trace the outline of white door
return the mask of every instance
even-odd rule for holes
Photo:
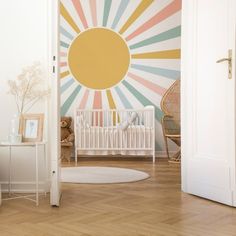
[[[182,5],[182,77],[182,173],[182,190],[185,192],[226,204],[236,206],[235,175],[235,69],[235,28],[236,0],[183,0]],[[229,57],[228,50],[232,50],[232,78],[229,79],[229,63],[226,59],[220,63],[216,63],[217,60]]]
[[[49,17],[50,21],[49,34],[50,47],[49,48],[49,59],[51,63],[51,95],[50,116],[50,132],[49,136],[50,138],[49,142],[51,153],[50,158],[51,156],[51,179],[50,200],[50,204],[53,206],[59,206],[60,202],[61,191],[60,186],[60,170],[61,170],[60,166],[61,162],[60,157],[60,93],[59,84],[58,57],[59,45],[58,41],[59,9],[59,5],[58,0],[49,1],[49,13],[50,11]]]

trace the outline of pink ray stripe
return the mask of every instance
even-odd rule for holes
[[[142,25],[127,37],[126,38],[127,42],[128,41],[140,34],[157,24],[164,20],[178,11],[181,10],[181,0],[174,0],[174,1],[162,10],[152,17],[152,18]]]
[[[166,91],[167,90],[155,84],[140,77],[131,73],[128,73],[128,76],[138,82],[142,84],[143,85],[156,93],[158,93],[158,94],[163,96]]]
[[[88,98],[89,94],[89,90],[87,89],[84,94],[81,102],[79,106],[79,109],[84,109],[86,105]]]
[[[62,57],[66,57],[67,55],[68,54],[64,52],[60,52],[60,56]]]
[[[67,66],[67,62],[60,62],[60,67],[64,67]]]
[[[96,0],[91,0],[89,1],[90,5],[91,12],[93,24],[94,27],[98,26],[97,25],[97,13]]]
[[[72,0],[74,6],[78,14],[83,25],[85,29],[89,27],[88,26],[83,10],[81,4],[79,0]]]
[[[102,108],[102,100],[101,91],[95,91],[94,98],[93,107],[94,109],[98,109]]]
[[[95,91],[94,97],[93,108],[94,109],[101,109],[102,107],[102,100],[101,91]],[[95,121],[95,125],[98,126],[102,126],[103,122],[102,112],[101,114],[100,112],[100,120],[99,122],[98,114],[96,114]]]

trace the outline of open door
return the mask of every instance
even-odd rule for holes
[[[50,22],[49,26],[49,37],[50,39],[49,56],[51,64],[51,72],[50,70],[51,78],[51,101],[49,115],[50,113],[50,130],[49,137],[51,157],[51,179],[50,200],[50,204],[53,206],[59,206],[60,202],[61,191],[60,186],[60,166],[61,162],[60,157],[60,99],[59,76],[58,56],[59,48],[58,36],[59,14],[59,5],[58,0],[49,1]]]
[[[236,206],[235,163],[235,64],[235,44],[236,0],[209,0],[205,1],[201,0],[183,0],[182,5],[182,78],[181,86],[182,86],[182,151],[182,191],[232,206]]]

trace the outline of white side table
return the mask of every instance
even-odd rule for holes
[[[38,160],[39,150],[39,146],[43,146],[44,148],[44,158],[46,171],[47,173],[47,163],[46,146],[46,142],[19,143],[0,142],[0,147],[8,147],[9,149],[9,157],[8,176],[8,188],[9,198],[4,198],[1,200],[8,200],[20,198],[24,198],[32,201],[36,203],[36,206],[40,205],[39,204],[39,171]],[[35,193],[33,196],[35,196],[35,200],[30,198],[32,195],[24,195],[12,197],[10,197],[12,192],[11,187],[11,183],[12,161],[12,150],[15,146],[16,148],[25,147],[31,147],[35,148]]]

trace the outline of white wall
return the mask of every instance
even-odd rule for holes
[[[9,133],[10,121],[13,115],[17,111],[16,108],[13,97],[7,93],[8,89],[7,82],[8,78],[12,80],[20,73],[22,68],[31,64],[35,61],[40,61],[42,64],[45,71],[47,73],[48,49],[48,28],[47,23],[48,19],[47,0],[8,0],[0,2],[0,27],[1,31],[0,44],[0,50],[1,54],[0,61],[0,109],[1,113],[0,124],[0,141],[6,140]],[[13,181],[16,180],[23,182],[33,181],[34,167],[32,158],[33,152],[25,149],[14,150],[15,161],[14,159],[15,165],[12,167],[15,169]],[[0,182],[7,181],[7,150],[0,147]],[[41,102],[34,107],[30,112],[42,113],[46,111],[46,103]]]

